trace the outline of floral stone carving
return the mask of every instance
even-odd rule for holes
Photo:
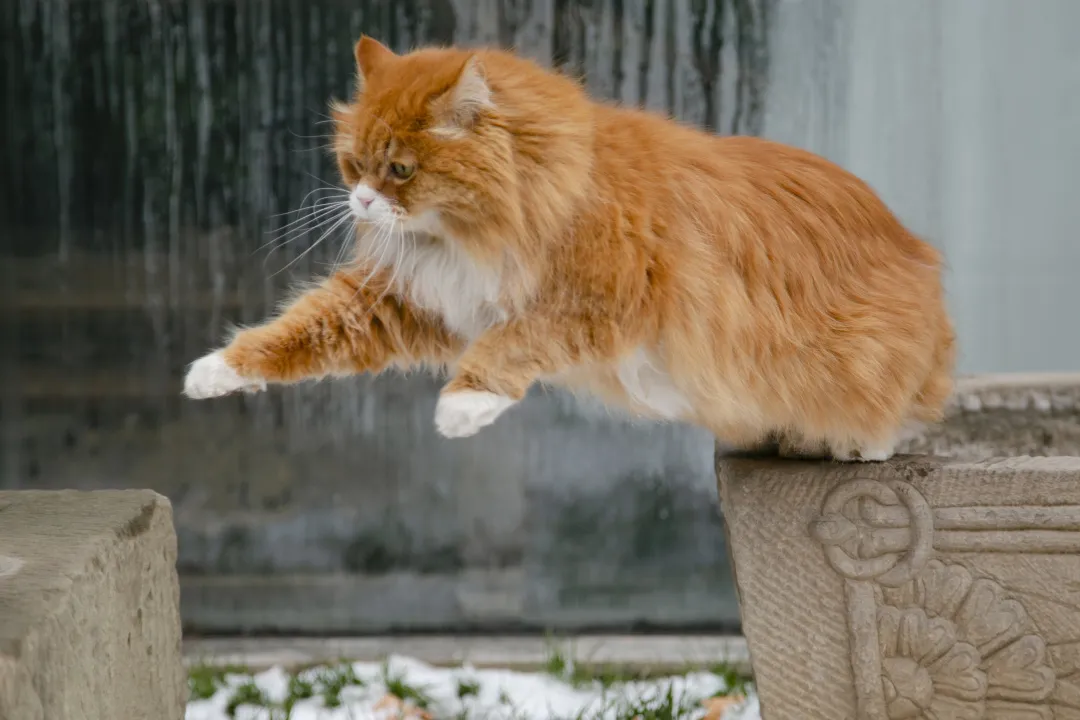
[[[952,596],[930,595],[930,606],[940,606],[941,615],[926,605],[886,605],[878,610],[878,634],[882,657],[883,688],[888,716],[893,720],[958,717],[983,718],[1012,717],[1021,710],[1031,717],[1042,717],[1041,709],[1031,704],[1045,701],[1051,694],[1057,677],[1046,663],[1046,644],[1039,635],[1025,634],[1027,618],[1019,602],[1003,599],[1001,587],[989,580],[973,580],[968,570],[956,565],[948,566],[935,561],[927,569],[928,574],[946,576],[956,583],[947,589],[958,593]],[[931,592],[941,590],[940,580],[930,581]],[[994,699],[1010,703],[995,706]]]
[[[747,636],[766,719],[879,720],[1080,720],[1080,458],[1027,458],[972,465],[931,458],[902,458],[880,465],[845,465],[721,457],[717,468]]]

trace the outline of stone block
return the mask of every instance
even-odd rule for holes
[[[0,720],[182,720],[187,691],[180,646],[179,590],[175,566],[177,549],[169,500],[150,491],[0,491]]]
[[[719,457],[718,476],[743,622],[765,720],[1080,720],[1080,457],[1024,457],[973,462],[903,455],[883,464],[844,464],[741,457]]]

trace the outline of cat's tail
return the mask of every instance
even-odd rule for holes
[[[943,312],[940,318],[936,341],[932,358],[931,369],[915,398],[913,412],[913,419],[925,423],[936,423],[943,419],[945,405],[953,390],[953,375],[955,359],[955,332],[947,316]]]

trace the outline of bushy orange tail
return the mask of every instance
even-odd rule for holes
[[[922,422],[938,422],[942,420],[944,407],[953,389],[953,376],[955,360],[955,333],[947,317],[943,316],[939,321],[940,328],[934,352],[931,370],[923,385],[916,396],[913,412],[913,418]]]

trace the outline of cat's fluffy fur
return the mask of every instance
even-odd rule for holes
[[[646,417],[696,422],[736,446],[752,446],[773,437],[789,453],[869,460],[885,459],[906,423],[938,420],[950,389],[955,339],[943,302],[939,253],[907,230],[867,185],[833,163],[803,150],[751,137],[714,137],[654,114],[590,101],[575,82],[507,52],[429,48],[398,56],[368,37],[357,44],[358,90],[352,104],[335,106],[336,153],[359,225],[356,267],[339,272],[262,326],[241,331],[226,348],[195,362],[185,383],[188,396],[203,397],[339,373],[377,372],[389,366],[436,365],[452,369],[436,410],[436,425],[445,436],[469,436],[523,397],[536,381],[583,388]]]

